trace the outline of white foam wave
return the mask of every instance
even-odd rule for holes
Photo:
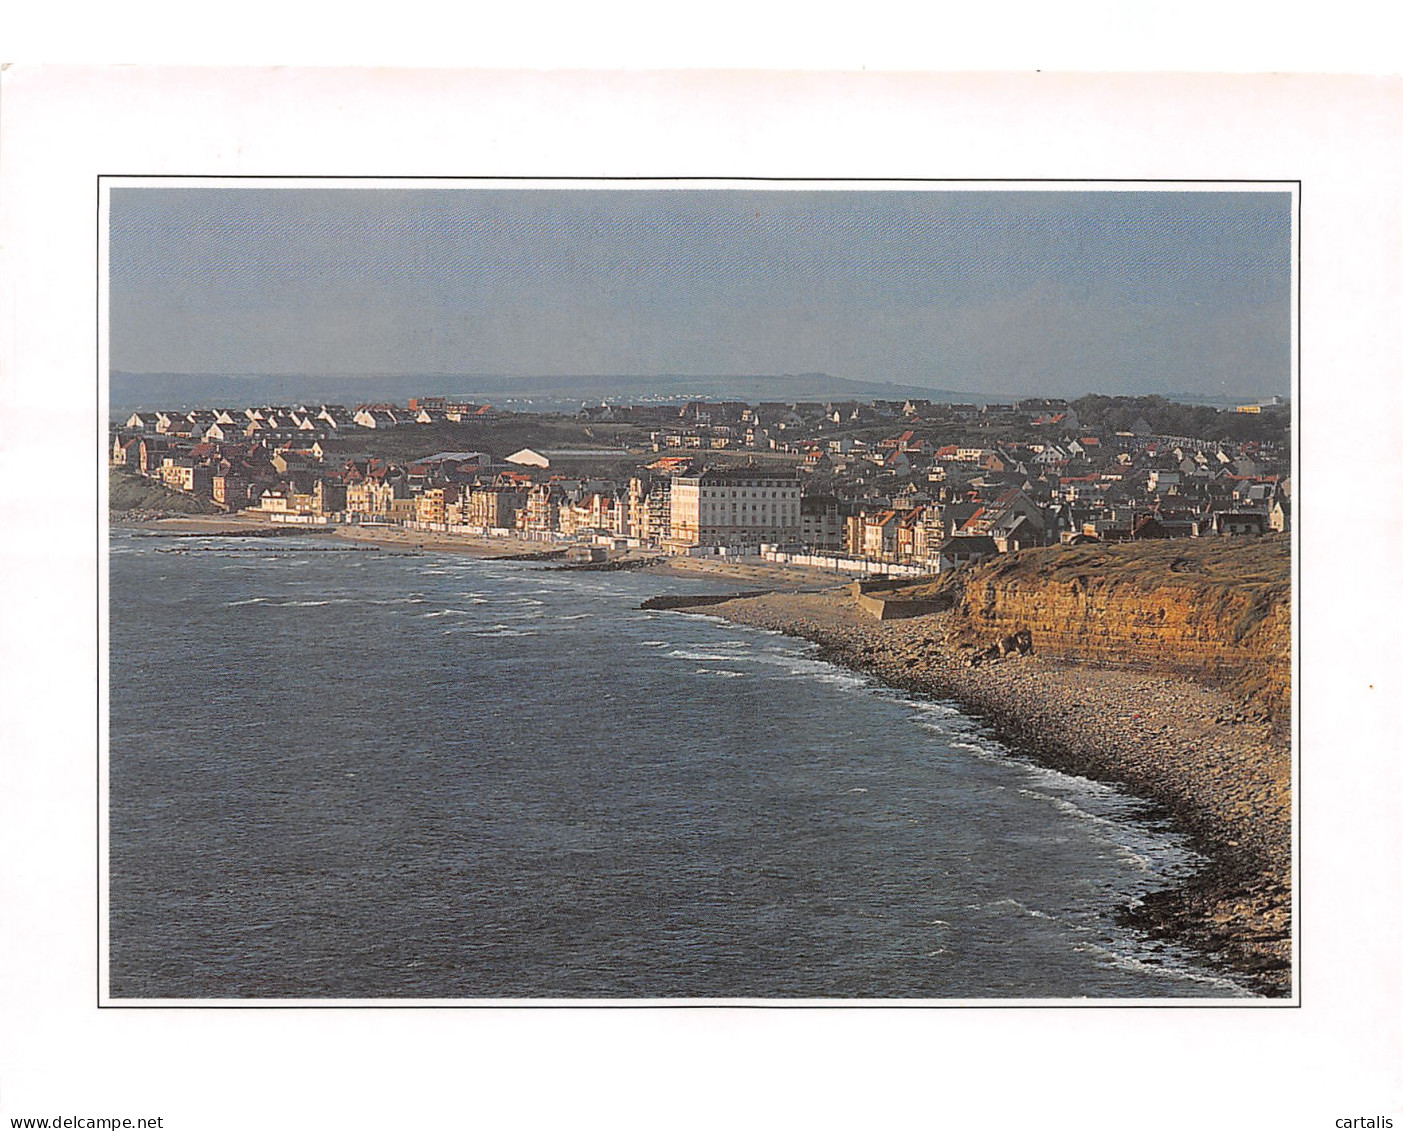
[[[743,658],[734,655],[710,652],[702,652],[685,649],[675,649],[666,654],[670,657],[698,661],[718,661],[735,660]]]
[[[695,674],[702,675],[711,675],[729,678],[743,677],[746,673],[722,669],[713,669],[699,668],[695,670]]]
[[[1074,944],[1073,950],[1094,954],[1108,965],[1141,974],[1208,985],[1223,990],[1226,996],[1241,997],[1252,997],[1251,993],[1230,979],[1183,968],[1175,964],[1149,963],[1100,945],[1085,941]]]
[[[503,629],[481,630],[473,632],[472,635],[480,637],[516,637],[533,636],[537,634],[532,630],[520,630],[516,629],[502,628]]]
[[[556,619],[564,621],[572,621],[589,618],[593,617],[594,614],[590,613],[579,613],[570,615],[562,616]]]
[[[839,672],[812,674],[808,676],[818,682],[848,690],[856,690],[865,689],[869,686],[868,681],[861,677],[849,675]]]
[[[1001,749],[994,745],[962,741],[954,738],[947,740],[946,745],[953,750],[961,750],[972,754],[981,760],[993,762],[1007,762],[1007,756]]]
[[[269,597],[255,597],[237,601],[226,602],[224,607],[234,607],[262,603],[268,601]]]
[[[987,905],[987,909],[1004,908],[1011,908],[1024,915],[1035,918],[1046,920],[1055,920],[1054,916],[1040,910],[1032,908],[1013,898],[1003,898],[992,902]]]
[[[1077,820],[1097,826],[1108,834],[1107,838],[1121,856],[1143,872],[1151,872],[1152,864],[1150,859],[1132,849],[1121,841],[1118,834],[1122,834],[1125,828],[1121,823],[1088,811],[1072,802],[1035,790],[1021,788],[1017,791],[1022,795],[1050,803],[1061,812]]]

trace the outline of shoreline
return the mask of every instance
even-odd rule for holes
[[[1264,998],[1282,998],[1291,994],[1291,748],[1226,694],[1179,677],[1080,664],[1037,655],[1017,655],[971,668],[950,638],[944,613],[882,623],[863,611],[844,593],[772,593],[682,609],[816,642],[824,659],[871,675],[889,686],[948,700],[990,725],[996,737],[1015,753],[1050,768],[1115,784],[1163,809],[1207,862],[1194,876],[1114,912],[1118,920],[1149,935],[1181,943]]]
[[[784,633],[818,644],[821,658],[871,675],[890,686],[951,701],[991,726],[997,738],[1021,756],[1052,768],[1118,785],[1164,810],[1208,863],[1190,879],[1146,897],[1138,906],[1115,909],[1118,920],[1151,936],[1181,943],[1264,998],[1287,997],[1291,990],[1291,761],[1289,744],[1227,694],[1181,678],[1020,654],[970,667],[944,613],[880,622],[861,609],[847,591],[848,580],[824,571],[745,559],[696,559],[647,552],[622,555],[641,572],[735,583],[736,593],[699,598],[677,595],[665,605]],[[338,526],[306,528],[223,514],[134,521],[112,516],[113,526],[165,533],[264,537],[318,532],[340,542],[410,552],[452,552],[483,559],[558,562],[562,545],[511,537],[486,538],[379,527]]]
[[[112,527],[181,535],[252,537],[313,535],[395,550],[456,553],[480,559],[553,562],[558,566],[568,544],[535,540],[512,536],[489,537],[408,530],[391,526],[363,526],[348,524],[313,526],[277,523],[241,514],[220,514],[131,519],[118,515],[109,516]],[[671,556],[657,550],[629,551],[616,558],[629,568],[662,575],[743,583],[747,586],[789,591],[814,591],[847,584],[850,580],[820,569],[767,562],[754,558],[694,558]]]

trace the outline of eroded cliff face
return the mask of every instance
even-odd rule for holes
[[[944,577],[939,586],[954,602],[952,629],[963,643],[980,646],[1024,630],[1031,632],[1033,650],[1049,657],[1114,664],[1151,672],[1189,676],[1230,691],[1282,728],[1289,727],[1291,655],[1290,555],[1286,538],[1188,540],[1027,551]]]

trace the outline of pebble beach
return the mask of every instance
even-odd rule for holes
[[[956,702],[985,721],[1011,750],[1058,769],[1117,784],[1159,805],[1186,832],[1210,863],[1186,884],[1154,894],[1137,907],[1121,909],[1123,919],[1150,934],[1186,944],[1266,997],[1289,996],[1291,989],[1291,759],[1289,743],[1246,705],[1217,690],[1183,679],[1066,662],[1033,653],[970,666],[967,652],[950,640],[941,614],[881,622],[864,612],[846,592],[774,593],[705,606],[706,614],[814,641],[825,658],[868,673],[890,685]]]

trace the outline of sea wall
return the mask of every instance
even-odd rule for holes
[[[949,596],[941,594],[929,597],[909,597],[899,592],[900,588],[910,582],[883,580],[854,581],[849,588],[859,607],[879,620],[894,620],[926,615],[950,609],[952,602]]]

